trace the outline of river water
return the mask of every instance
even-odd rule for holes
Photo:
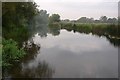
[[[99,37],[95,35],[92,35],[92,33],[88,34],[81,33],[70,31],[68,31],[64,29],[61,29],[59,35],[56,35],[56,36],[49,33],[48,32],[46,37],[41,37],[37,34],[33,37],[32,38],[33,43],[40,46],[40,48],[32,48],[32,49],[27,57],[27,59],[25,58],[21,63],[19,67],[15,67],[10,73],[9,77],[20,77],[39,78],[43,77],[62,78],[117,78],[118,76],[118,47],[116,47],[109,42],[104,36]]]

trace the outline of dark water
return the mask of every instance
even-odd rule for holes
[[[91,34],[86,34],[70,31],[68,31],[64,29],[62,29],[61,31],[60,29],[60,34],[56,36],[53,35],[48,33],[46,37],[41,37],[37,34],[33,37],[32,41],[35,43],[31,45],[35,46],[31,49],[31,50],[25,59],[24,58],[22,62],[19,67],[17,64],[10,74],[9,77],[27,77],[38,78],[43,77],[62,78],[117,78],[118,76],[118,47],[113,46],[106,38],[107,37],[99,37]],[[39,48],[36,46],[35,45],[41,46]]]

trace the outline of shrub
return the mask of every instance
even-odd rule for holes
[[[11,65],[15,62],[18,62],[25,54],[24,50],[21,48],[19,50],[17,43],[13,40],[11,39],[7,40],[3,39],[2,44],[3,45],[2,52],[2,65],[4,66]]]

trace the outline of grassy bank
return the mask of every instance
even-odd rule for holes
[[[105,35],[110,35],[116,37],[120,37],[120,35],[119,28],[117,24],[105,24],[99,23],[93,24],[85,23],[87,24],[73,23],[60,23],[61,25],[61,29],[65,29],[69,31],[74,30],[74,32],[87,33],[85,34],[91,33],[96,34],[100,36]]]

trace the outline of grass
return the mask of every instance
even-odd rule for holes
[[[118,29],[119,31],[118,26],[117,24],[113,24],[101,23],[62,23],[61,21],[60,25],[61,23],[61,29],[67,29],[69,31],[73,30],[81,33],[91,33],[101,35],[106,35],[106,34],[116,37],[120,37],[120,31],[119,33]]]

